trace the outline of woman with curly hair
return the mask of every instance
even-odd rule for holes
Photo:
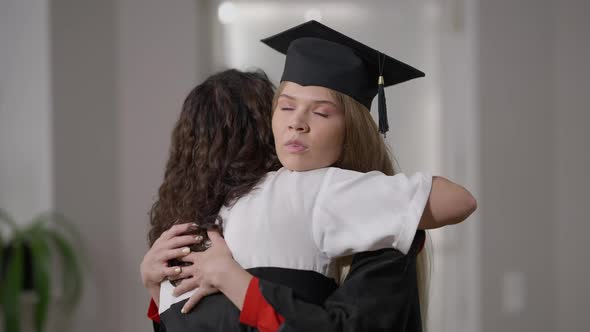
[[[243,72],[231,69],[213,75],[191,91],[186,98],[179,118],[173,131],[170,152],[163,181],[158,193],[158,199],[152,207],[150,217],[152,227],[149,232],[149,241],[151,246],[161,234],[178,222],[196,221],[200,224],[214,223],[222,206],[231,204],[240,197],[248,193],[267,172],[281,168],[275,152],[273,135],[270,127],[272,100],[275,89],[263,71]]]

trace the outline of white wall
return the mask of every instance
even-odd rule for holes
[[[110,1],[54,1],[51,12],[52,24],[54,110],[56,207],[76,220],[81,229],[88,253],[89,275],[83,300],[73,317],[71,331],[138,331],[152,329],[146,315],[149,296],[142,286],[139,274],[139,264],[147,249],[148,212],[162,178],[173,123],[179,114],[182,102],[188,91],[201,79],[202,51],[198,47],[202,33],[199,3],[191,0],[169,2],[136,0]]]
[[[588,16],[590,12],[590,2],[583,0],[553,1],[553,87],[554,91],[553,112],[553,137],[554,159],[552,165],[552,171],[554,190],[553,194],[555,206],[553,220],[555,250],[552,257],[556,263],[555,290],[557,306],[555,331],[568,332],[581,331],[590,327],[590,317],[586,312],[590,302],[590,268],[585,247],[590,230],[590,219],[587,211],[590,183],[590,154],[588,146],[590,139],[590,109],[587,96],[590,91],[590,66],[587,61],[590,57],[590,42],[587,37],[590,27]]]
[[[25,223],[38,213],[51,209],[53,205],[52,155],[51,124],[52,120],[50,74],[49,11],[47,0],[30,1],[12,0],[2,0],[0,4],[0,207],[15,217],[18,223]]]
[[[125,295],[125,287],[122,283],[123,276],[119,272],[126,262],[121,256],[120,227],[120,199],[118,157],[120,134],[118,130],[119,106],[117,102],[118,94],[116,4],[112,1],[51,1],[51,27],[54,151],[55,207],[75,221],[81,232],[82,240],[86,247],[87,275],[82,301],[67,321],[71,331],[118,330],[122,312],[121,300]]]
[[[479,115],[477,102],[478,90],[477,80],[478,70],[477,48],[478,44],[476,13],[478,9],[476,1],[446,1],[440,3],[440,23],[438,33],[439,52],[436,56],[439,63],[440,71],[437,83],[440,87],[440,106],[441,110],[440,123],[441,137],[440,150],[441,174],[466,187],[481,202],[479,177],[480,171],[479,148]],[[481,279],[480,214],[477,212],[464,223],[431,232],[435,249],[432,280],[430,330],[439,332],[480,331],[482,314],[481,307]]]
[[[588,1],[480,1],[478,15],[479,25],[479,71],[478,75],[480,119],[481,193],[480,197],[482,268],[482,315],[483,331],[578,331],[587,329],[590,322],[586,311],[590,298],[590,289],[587,284],[590,274],[583,245],[590,229],[586,212],[589,180],[587,172],[590,161],[586,146],[590,139],[587,125],[590,121],[587,103],[590,49],[587,37],[590,26],[586,17],[590,9]]]
[[[199,34],[206,34],[207,25],[198,2],[190,0],[176,1],[172,3],[158,0],[123,0],[118,2],[118,100],[118,131],[120,135],[118,158],[120,201],[120,221],[118,239],[121,244],[120,256],[123,261],[117,272],[122,285],[120,302],[125,311],[125,315],[119,315],[118,331],[148,331],[150,323],[145,317],[149,297],[140,280],[139,264],[147,249],[148,213],[163,177],[173,125],[176,121],[185,97],[194,86],[203,79],[202,73],[207,73],[208,69],[197,67],[203,61],[200,54],[207,55],[207,47],[199,43]]]
[[[550,299],[555,297],[554,270],[555,262],[544,253],[552,253],[557,247],[553,240],[553,212],[552,161],[554,157],[552,146],[552,65],[551,8],[549,0],[532,1],[481,1],[479,9],[479,85],[481,185],[480,200],[482,260],[482,315],[483,331],[552,331],[555,327],[555,305]],[[522,280],[522,306],[510,304],[506,301],[518,291],[508,289],[513,275]]]

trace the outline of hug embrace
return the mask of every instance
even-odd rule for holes
[[[142,280],[152,298],[148,312],[156,331],[423,331],[427,312],[428,251],[425,247],[425,231],[462,222],[477,209],[476,200],[465,188],[442,177],[422,172],[407,174],[397,172],[384,139],[389,126],[383,88],[424,76],[421,71],[365,45],[313,20],[262,40],[268,46],[286,55],[282,79],[276,89],[262,71],[244,72],[232,69],[212,75],[189,92],[174,130],[163,182],[151,211],[150,247],[141,264]],[[378,96],[378,125],[370,115],[371,103]]]

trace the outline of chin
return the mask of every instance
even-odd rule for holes
[[[283,167],[292,171],[302,172],[309,171],[326,167],[330,166],[328,165],[318,164],[306,162],[302,162],[301,160],[293,160],[289,158],[279,158]]]
[[[284,167],[292,171],[302,172],[307,171],[314,169],[315,168],[306,167],[303,165],[298,164],[294,163],[287,163],[283,164]]]
[[[311,158],[308,154],[307,156],[287,154],[279,154],[278,156],[281,163],[283,167],[292,171],[296,171],[301,172],[313,170],[327,167],[331,166],[335,162],[329,162],[329,160],[319,160]]]
[[[279,156],[279,160],[281,163],[283,167],[292,171],[296,171],[301,172],[306,171],[311,169],[313,168],[307,167],[310,165],[305,165],[307,164],[300,161],[302,160],[294,160],[299,158],[289,158],[292,156]]]

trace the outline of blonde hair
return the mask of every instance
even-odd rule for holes
[[[341,157],[333,166],[360,172],[378,171],[391,176],[396,174],[390,150],[387,146],[367,108],[352,98],[336,91],[330,90],[334,98],[344,111],[345,117],[345,137]],[[428,311],[428,300],[430,269],[430,248],[429,241],[426,241],[423,249],[417,256],[417,279],[423,330],[426,331],[426,326]],[[341,257],[337,262],[340,272],[339,279],[340,285],[344,281],[349,271],[353,256]],[[279,87],[273,101],[273,113],[275,109],[278,97],[284,88],[285,81]]]

